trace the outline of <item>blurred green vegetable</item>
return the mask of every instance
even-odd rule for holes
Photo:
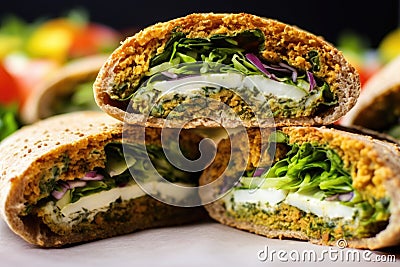
[[[18,117],[18,109],[16,105],[1,106],[0,104],[0,141],[2,140],[17,130],[20,126],[19,120]]]

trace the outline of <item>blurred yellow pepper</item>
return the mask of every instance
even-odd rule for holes
[[[79,28],[77,24],[72,23],[69,19],[60,18],[58,19],[53,19],[46,22],[39,26],[33,33],[28,40],[26,47],[26,50],[29,56],[35,57],[46,58],[55,60],[61,63],[67,60],[68,56],[69,49]]]
[[[393,59],[399,55],[400,55],[400,28],[397,28],[397,29],[390,31],[382,40],[378,47],[378,51],[383,62],[388,62]]]

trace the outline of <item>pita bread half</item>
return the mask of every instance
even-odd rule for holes
[[[211,217],[223,224],[271,238],[284,238],[304,240],[317,244],[335,246],[339,240],[345,240],[346,246],[353,248],[379,249],[400,244],[400,200],[398,192],[400,186],[399,163],[399,148],[397,144],[372,138],[371,136],[353,133],[328,127],[299,127],[277,128],[289,137],[289,143],[299,145],[307,143],[330,149],[335,152],[342,161],[343,170],[347,170],[351,177],[353,189],[360,193],[361,198],[381,204],[389,199],[390,203],[386,211],[391,214],[382,225],[370,224],[365,229],[360,225],[352,226],[353,222],[358,223],[360,214],[352,210],[352,215],[346,213],[352,205],[343,206],[339,201],[352,201],[360,203],[367,203],[353,197],[358,194],[353,191],[351,200],[333,199],[340,195],[335,195],[330,199],[317,197],[314,191],[309,195],[288,189],[279,190],[266,186],[273,181],[264,178],[264,183],[254,179],[254,183],[262,186],[248,190],[243,176],[236,187],[228,191],[221,191],[224,185],[220,181],[228,179],[223,174],[229,158],[230,142],[226,139],[220,142],[215,160],[202,174],[199,185],[206,185],[213,181],[220,183],[213,192],[202,192],[202,199],[210,197],[206,194],[214,194],[214,198],[219,200],[205,206]],[[285,159],[288,152],[286,145],[276,144],[275,160],[264,161],[265,151],[260,150],[260,139],[258,131],[250,130],[250,156],[246,171],[254,170]],[[376,217],[371,213],[361,220],[369,220]],[[290,167],[285,175],[294,170]],[[243,159],[236,158],[232,160],[246,160],[245,156]],[[306,166],[302,166],[302,170],[306,171]],[[234,148],[241,147],[237,143]],[[366,207],[362,205],[352,207]],[[375,205],[375,212],[379,209]],[[282,171],[284,166],[280,165]],[[345,194],[341,196],[350,196]]]
[[[133,232],[142,229],[180,224],[198,220],[204,217],[205,213],[203,208],[184,208],[165,204],[140,191],[138,197],[117,199],[104,209],[99,209],[95,217],[74,223],[69,218],[66,225],[63,220],[51,218],[43,207],[54,201],[51,194],[57,189],[48,188],[50,182],[63,180],[63,184],[72,181],[77,177],[84,177],[88,170],[98,170],[105,167],[106,154],[105,149],[106,145],[113,142],[121,142],[122,123],[102,112],[88,111],[81,111],[55,116],[24,127],[0,143],[1,156],[0,167],[0,213],[10,229],[29,243],[43,247],[56,247],[85,242]],[[146,143],[153,145],[159,145],[159,129],[150,129],[146,129]],[[182,134],[184,142],[189,142],[192,148],[193,142],[187,140],[196,140],[195,136]],[[101,202],[103,197],[97,197],[97,202]],[[48,176],[55,180],[47,180]],[[83,208],[91,206],[86,206],[82,204]],[[129,129],[134,133],[133,128]],[[46,214],[41,216],[41,212]]]
[[[355,106],[344,116],[340,122],[342,125],[347,126],[356,125],[382,132],[394,125],[398,123],[398,119],[400,115],[400,111],[398,103],[400,102],[400,78],[399,74],[400,64],[400,56],[387,63],[364,84],[359,98]]]
[[[42,119],[58,114],[57,108],[62,101],[69,101],[68,105],[72,105],[70,99],[72,95],[76,92],[81,84],[94,82],[100,69],[108,57],[105,53],[76,59],[70,62],[51,73],[46,79],[39,83],[33,91],[36,92],[29,96],[22,108],[20,116],[24,124],[30,124]],[[95,109],[96,105],[93,97],[93,105],[85,108]],[[80,110],[82,108],[78,107],[74,111]]]
[[[285,62],[291,66],[304,72],[313,70],[309,53],[316,52],[318,56],[319,67],[312,73],[319,79],[326,82],[337,99],[336,105],[324,106],[308,115],[297,114],[285,115],[282,107],[276,110],[284,115],[275,116],[275,122],[261,118],[257,121],[253,119],[243,119],[243,123],[246,127],[259,126],[263,127],[275,125],[326,125],[334,122],[346,114],[355,103],[360,91],[360,85],[359,76],[355,69],[336,48],[322,38],[296,27],[275,20],[244,13],[195,13],[168,21],[157,23],[146,28],[125,40],[111,55],[100,71],[94,85],[94,93],[96,101],[100,108],[110,115],[122,121],[133,124],[138,124],[159,127],[164,124],[165,120],[162,116],[131,112],[129,101],[136,98],[131,96],[138,87],[149,68],[152,58],[162,53],[173,32],[182,32],[189,38],[209,38],[216,35],[231,36],[249,30],[260,30],[265,37],[264,47],[258,52],[265,60],[274,64]],[[194,117],[185,124],[186,129],[199,126],[210,127],[218,127],[225,121],[227,127],[233,128],[243,124],[237,118],[232,120],[200,118]],[[231,106],[236,104],[220,100]],[[151,106],[155,103],[149,102],[147,106]],[[171,127],[175,126],[173,122],[169,122]],[[232,99],[230,94],[226,99]]]

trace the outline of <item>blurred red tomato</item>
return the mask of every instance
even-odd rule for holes
[[[368,79],[369,78],[366,73],[362,70],[359,70],[358,72],[359,74],[361,86],[363,86]]]
[[[363,74],[364,76],[364,83],[362,83],[362,86],[373,76],[381,69],[382,65],[378,64],[374,64],[376,65],[370,65],[364,68]]]
[[[21,55],[12,55],[5,58],[4,62],[4,67],[7,72],[13,77],[14,81],[17,85],[19,92],[19,100],[21,105],[23,105],[28,97],[34,92],[38,84],[42,82],[54,71],[59,68],[60,64],[54,60],[48,59],[32,59],[20,54]]]
[[[21,98],[17,81],[16,81],[4,67],[0,62],[0,104],[7,104],[12,103],[14,102],[19,103]]]
[[[69,51],[70,56],[74,58],[106,52],[110,52],[116,48],[119,45],[120,35],[117,31],[108,26],[92,22],[83,27],[75,34],[71,45]]]

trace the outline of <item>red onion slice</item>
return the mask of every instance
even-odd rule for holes
[[[86,181],[96,181],[103,180],[104,178],[104,176],[100,174],[99,174],[95,171],[89,171],[89,172],[85,174],[86,175],[79,180]]]
[[[69,181],[67,182],[69,187],[69,189],[77,188],[78,187],[82,187],[86,186],[87,182],[86,181],[78,180],[72,180],[74,181]]]
[[[353,197],[354,196],[354,192],[353,191],[351,192],[340,194],[336,194],[325,198],[325,200],[330,201],[342,201],[346,202],[350,201]]]
[[[263,67],[267,69],[278,71],[278,72],[291,73],[292,71],[286,68],[276,65],[268,65],[264,63],[263,62]]]
[[[295,82],[297,81],[297,75],[298,77],[297,71],[296,69],[292,67],[285,63],[281,62],[280,61],[279,65],[286,68],[292,72],[292,81]]]
[[[62,198],[65,194],[69,188],[69,185],[67,183],[63,183],[59,186],[61,186],[61,191],[55,190],[54,189],[52,193],[51,194],[52,196],[58,200]]]
[[[269,78],[272,78],[271,72],[270,74],[263,65],[263,64],[260,60],[256,55],[251,53],[247,53],[245,56],[248,61],[249,59],[249,61]]]
[[[254,173],[253,176],[254,177],[259,177],[263,174],[266,169],[264,168],[257,168]]]
[[[315,88],[316,84],[315,78],[314,77],[312,73],[308,71],[305,73],[307,73],[307,77],[310,84],[310,89],[308,90],[312,91]]]
[[[334,194],[336,195],[332,195],[325,198],[325,200],[330,201],[336,201],[338,198],[338,194]]]
[[[348,202],[346,201],[350,201],[353,198],[354,194],[354,192],[351,192],[347,193],[341,194],[338,196],[338,200]]]

